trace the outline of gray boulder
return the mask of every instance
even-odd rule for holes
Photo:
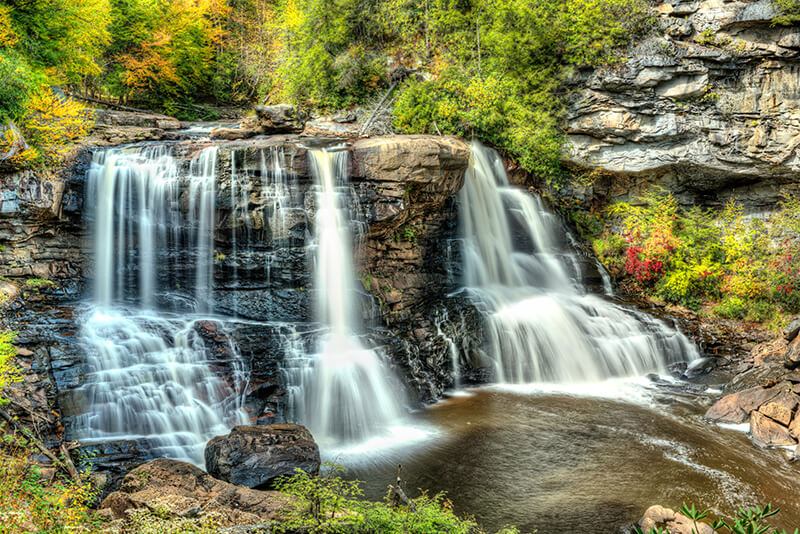
[[[206,445],[205,458],[207,472],[214,477],[227,482],[252,488],[266,487],[279,476],[294,474],[297,467],[312,475],[318,474],[321,463],[319,449],[310,433],[305,427],[293,424],[275,424],[259,426],[235,426],[228,435],[215,437]]]

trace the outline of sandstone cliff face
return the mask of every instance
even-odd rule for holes
[[[800,192],[800,159],[796,148],[800,145],[800,59],[800,28],[773,25],[777,13],[770,0],[738,1],[706,0],[690,1],[672,0],[656,5],[657,29],[630,50],[625,61],[615,66],[579,74],[574,81],[577,89],[568,106],[568,163],[610,173],[596,180],[588,190],[579,190],[578,195],[628,199],[655,183],[674,191],[685,202],[721,203],[732,196],[754,210],[771,207],[782,196]]]

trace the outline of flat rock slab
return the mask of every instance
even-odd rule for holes
[[[243,426],[234,427],[229,435],[216,437],[207,444],[205,451],[206,466],[208,473],[220,480],[253,488],[267,486],[278,477],[293,474],[298,468],[312,475],[318,474],[321,463],[319,449],[310,433],[305,427],[293,424],[275,424],[271,425]]]
[[[750,416],[750,414],[761,406],[771,401],[780,395],[783,390],[779,385],[771,388],[757,387],[752,388],[728,395],[717,401],[705,414],[705,418],[712,421],[727,423],[738,424],[746,422]]]

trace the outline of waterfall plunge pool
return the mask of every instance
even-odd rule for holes
[[[778,451],[756,449],[744,432],[719,427],[702,420],[703,407],[693,400],[655,389],[638,380],[616,380],[579,388],[546,387],[487,387],[454,396],[412,416],[414,428],[427,429],[427,438],[370,453],[357,454],[323,451],[324,458],[347,466],[347,476],[363,481],[367,499],[383,499],[400,463],[405,490],[414,498],[421,489],[432,493],[446,491],[457,513],[473,515],[489,532],[511,523],[523,532],[556,533],[624,533],[654,503],[677,509],[685,501],[730,515],[738,507],[771,503],[782,508],[774,523],[787,530],[800,524],[800,503],[796,498],[800,483],[795,470]]]

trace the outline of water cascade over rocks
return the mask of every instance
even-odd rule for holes
[[[147,445],[152,454],[199,463],[206,440],[225,432],[233,424],[246,422],[240,407],[240,392],[233,389],[246,383],[242,366],[236,366],[229,385],[211,372],[205,345],[194,328],[200,316],[169,314],[170,278],[161,275],[170,265],[179,271],[183,265],[194,266],[195,313],[209,313],[213,297],[213,236],[215,220],[215,177],[218,150],[214,147],[203,149],[186,170],[181,170],[167,145],[155,145],[97,152],[88,175],[87,206],[95,206],[93,228],[95,271],[95,300],[85,315],[81,333],[85,341],[88,369],[84,391],[90,409],[77,420],[77,432],[84,442],[122,440],[136,440]],[[188,208],[184,216],[180,208],[182,190],[189,191]]]
[[[485,317],[488,352],[494,360],[496,380],[503,383],[590,383],[613,377],[641,376],[649,372],[665,372],[668,364],[698,357],[696,349],[685,336],[646,314],[622,307],[587,292],[576,253],[569,245],[566,231],[559,219],[544,206],[541,199],[510,184],[501,159],[496,152],[474,142],[472,149],[472,159],[459,200],[465,252],[464,275],[467,290]]]
[[[351,227],[362,228],[349,207],[355,196],[347,183],[347,151],[315,149],[309,151],[315,193],[314,240],[311,245],[315,291],[315,318],[325,329],[317,340],[317,352],[309,357],[298,355],[290,359],[289,382],[292,387],[293,417],[311,430],[316,439],[328,444],[339,444],[358,441],[383,434],[401,418],[402,408],[399,388],[374,349],[366,347],[358,337],[360,324],[352,258],[353,246]]]

